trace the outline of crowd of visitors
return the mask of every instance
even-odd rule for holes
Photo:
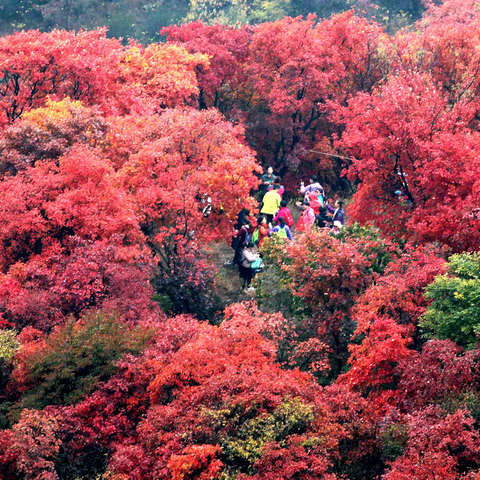
[[[327,229],[334,234],[338,234],[345,223],[345,212],[342,200],[336,200],[333,206],[326,197],[324,189],[315,175],[310,176],[307,187],[302,180],[298,193],[302,198],[294,204],[302,211],[294,228],[294,219],[286,201],[283,197],[286,189],[281,185],[281,178],[275,175],[272,167],[268,167],[267,171],[261,178],[260,191],[261,201],[260,216],[254,218],[247,209],[240,212],[232,240],[232,247],[235,252],[233,260],[225,265],[238,266],[243,289],[247,292],[255,291],[251,284],[253,278],[262,268],[261,254],[258,250],[263,244],[266,238],[274,236],[289,241],[293,241],[295,232],[304,233],[315,227],[322,229]]]

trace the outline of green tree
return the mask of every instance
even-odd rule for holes
[[[291,0],[190,0],[190,9],[185,20],[200,20],[204,22],[213,24],[218,23],[227,25],[231,25],[239,23],[258,23],[276,20],[292,13]]]
[[[16,368],[13,373],[14,383],[23,392],[18,405],[19,411],[24,408],[41,409],[48,405],[74,404],[93,391],[100,381],[105,381],[117,371],[116,363],[125,354],[139,354],[152,337],[153,330],[140,325],[132,326],[121,321],[113,315],[108,315],[101,312],[91,313],[76,321],[72,318],[45,338],[34,336],[25,340],[16,358]]]
[[[477,344],[480,331],[480,252],[454,255],[449,259],[447,275],[438,276],[432,284],[427,287],[426,298],[432,301],[420,323],[426,330],[425,335],[429,338],[450,339],[462,346],[470,348]]]

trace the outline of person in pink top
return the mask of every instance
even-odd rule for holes
[[[268,191],[272,190],[276,184],[277,186],[278,184],[278,188],[277,192],[281,197],[285,191],[285,189],[281,184],[281,178],[278,176],[276,176],[274,180],[274,184],[268,187]]]
[[[314,224],[316,219],[314,210],[310,206],[309,202],[304,200],[301,204],[297,203],[302,209],[302,213],[298,221],[296,226],[296,230],[302,232],[306,232],[310,230]]]
[[[274,219],[274,220],[278,225],[278,220],[281,216],[285,219],[285,223],[291,228],[293,226],[294,222],[293,218],[289,209],[287,206],[288,204],[286,200],[282,200],[280,204],[281,207]]]

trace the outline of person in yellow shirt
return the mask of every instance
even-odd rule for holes
[[[266,193],[263,198],[263,206],[261,210],[262,214],[266,215],[268,223],[272,222],[273,218],[276,213],[280,208],[281,197],[278,192],[280,185],[274,185],[274,188]]]

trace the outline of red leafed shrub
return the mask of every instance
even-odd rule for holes
[[[362,222],[374,221],[386,235],[424,243],[435,241],[445,244],[455,251],[473,250],[478,243],[478,221],[476,213],[479,191],[478,179],[480,164],[475,153],[479,147],[480,137],[475,129],[468,128],[475,113],[466,102],[459,102],[452,107],[447,95],[427,73],[404,72],[393,77],[371,94],[363,93],[351,100],[345,112],[346,129],[341,141],[356,159],[349,172],[350,179],[357,179],[361,182],[349,211],[352,219]]]
[[[325,358],[331,352],[330,362],[334,375],[338,375],[343,367],[346,357],[347,346],[354,329],[352,318],[352,310],[359,295],[369,287],[378,276],[377,270],[384,269],[383,263],[389,254],[390,247],[369,230],[357,235],[355,226],[346,230],[344,236],[336,237],[323,230],[315,230],[296,236],[293,242],[283,243],[267,242],[265,246],[268,262],[272,263],[278,271],[279,281],[285,291],[284,296],[293,296],[292,302],[296,307],[295,316],[300,319],[294,341],[297,345],[295,356],[300,355],[308,359],[307,350],[311,350],[312,358],[319,366]],[[318,339],[323,345],[311,340]],[[260,277],[260,288],[264,285]],[[317,352],[324,354],[318,358]]]

